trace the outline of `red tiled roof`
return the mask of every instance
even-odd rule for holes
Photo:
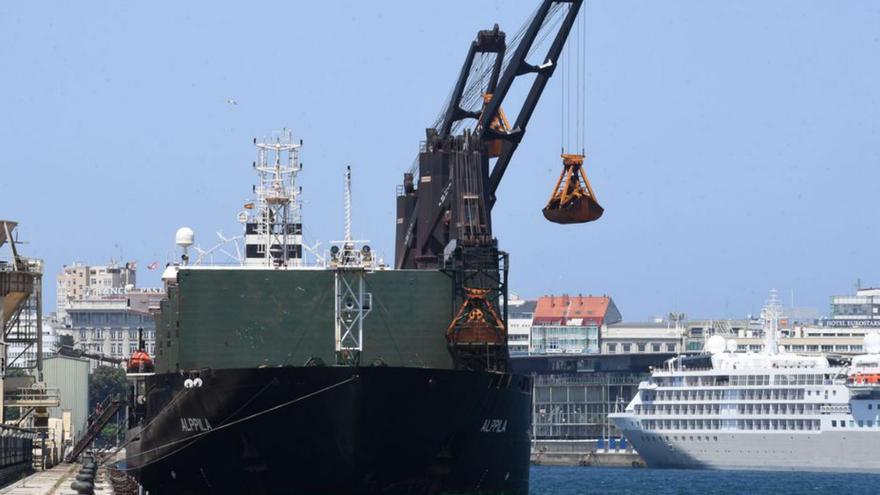
[[[542,323],[549,324],[559,323],[563,324],[569,319],[581,318],[592,321],[601,325],[611,304],[611,298],[606,296],[564,296],[542,296],[538,301],[534,316],[534,323],[538,324]]]

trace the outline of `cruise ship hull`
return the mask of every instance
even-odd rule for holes
[[[201,387],[184,388],[185,377],[175,373],[158,374],[148,379],[148,410],[141,427],[130,430],[136,436],[127,448],[126,466],[151,495],[181,494],[408,494],[471,493],[524,494],[528,492],[529,412],[531,388],[527,378],[508,374],[417,368],[371,367],[275,367],[203,371]]]
[[[880,472],[880,458],[876,454],[876,447],[880,441],[880,430],[874,431],[770,432],[741,432],[733,433],[721,431],[655,432],[640,429],[636,420],[619,415],[613,420],[650,468],[685,468],[796,471],[873,472]]]

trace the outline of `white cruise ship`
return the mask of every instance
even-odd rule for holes
[[[880,352],[880,335],[873,333],[866,335],[865,348],[868,354],[854,357],[851,364],[831,364],[827,358],[795,355],[777,347],[776,337],[780,311],[779,305],[772,302],[763,310],[765,347],[762,353],[735,353],[736,343],[715,335],[706,343],[710,354],[672,359],[641,383],[637,394],[623,412],[609,415],[650,467],[675,467],[731,469],[859,471],[880,471]]]

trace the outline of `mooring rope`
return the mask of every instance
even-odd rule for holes
[[[171,400],[168,405],[164,407],[160,413],[149,422],[141,428],[141,435],[144,432],[161,417],[163,412],[170,411],[173,405],[192,389],[186,389]],[[104,458],[106,459],[111,459],[115,457],[117,453],[130,444],[135,439],[133,438],[126,441],[121,445],[117,447]],[[100,464],[100,466],[105,466],[109,464],[108,460],[103,460]]]
[[[137,453],[126,459],[137,457],[185,442],[190,442],[181,447],[137,467],[133,467],[117,468],[121,471],[129,471],[146,467],[156,463],[190,446],[198,440],[210,434],[256,418],[300,402],[358,379],[358,375],[354,375],[346,379],[337,383],[309,393],[305,395],[249,415],[211,429],[182,439],[175,440],[151,449]]]

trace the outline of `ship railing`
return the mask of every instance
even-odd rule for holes
[[[703,367],[703,366],[677,366],[672,370],[665,368],[657,368],[655,372],[658,375],[662,376],[677,375],[683,372],[699,372],[714,371],[715,368],[708,366]]]
[[[288,186],[274,187],[276,186],[256,186],[254,189],[255,194],[259,197],[264,197],[268,199],[276,198],[291,199],[295,197],[296,188]]]
[[[640,374],[636,373],[611,373],[597,374],[569,375],[538,375],[534,377],[536,386],[549,385],[628,385],[636,386],[648,377],[647,373]]]
[[[58,407],[60,404],[60,390],[57,388],[22,388],[10,392],[5,395],[4,401],[7,406],[30,407]]]
[[[841,404],[839,405],[824,405],[820,406],[820,414],[851,414],[851,409],[849,404]]]

